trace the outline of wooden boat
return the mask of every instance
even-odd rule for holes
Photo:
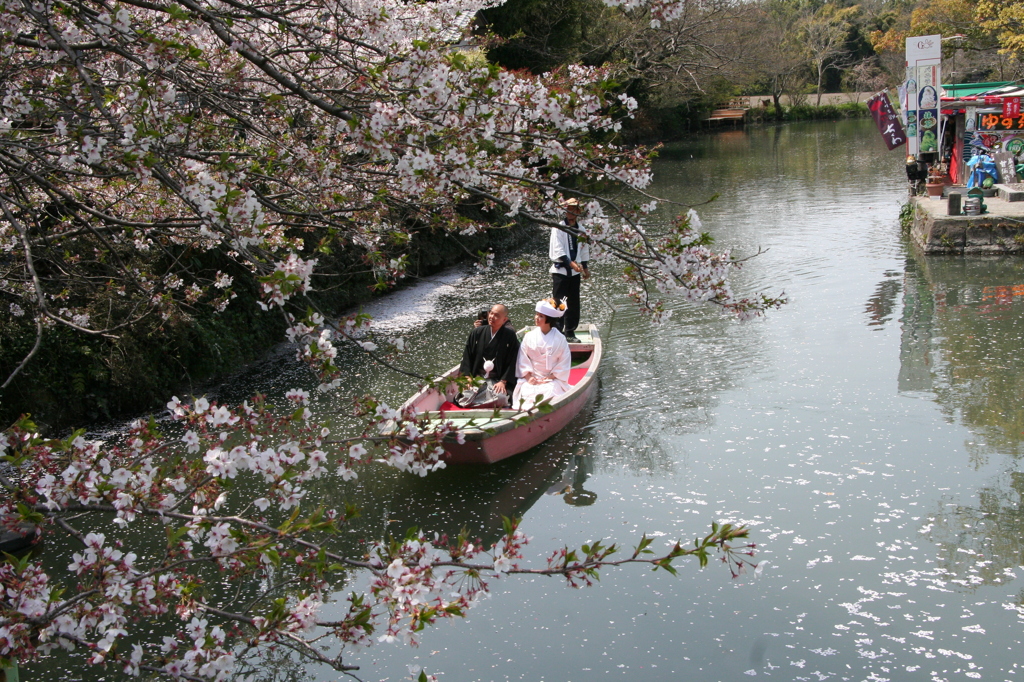
[[[431,387],[423,388],[403,405],[403,411],[414,407],[419,414],[432,420],[449,421],[462,429],[465,442],[459,443],[453,438],[445,441],[446,461],[452,463],[493,463],[525,451],[543,442],[564,428],[580,411],[597,389],[596,375],[602,355],[602,345],[597,326],[590,324],[578,329],[575,334],[580,343],[569,343],[572,356],[572,367],[569,380],[570,390],[550,402],[551,410],[544,414],[538,410],[528,413],[513,409],[499,410],[497,416],[494,409],[461,409],[452,402],[458,389],[452,384],[443,392]],[[393,422],[389,422],[382,429],[383,434],[395,433]],[[442,378],[458,376],[457,366],[444,374]],[[520,330],[520,339],[527,330]]]

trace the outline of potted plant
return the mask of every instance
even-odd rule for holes
[[[940,164],[931,168],[925,186],[928,196],[935,199],[941,199],[945,185],[945,174]]]

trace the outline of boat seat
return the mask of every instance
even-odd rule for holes
[[[575,385],[579,383],[585,375],[589,368],[587,367],[578,367],[570,370],[570,374],[568,383],[571,385]],[[477,408],[463,408],[450,401],[445,401],[439,408],[440,412],[459,411],[470,409],[479,409]]]

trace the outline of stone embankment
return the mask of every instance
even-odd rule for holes
[[[984,198],[988,212],[978,215],[949,215],[948,200],[944,197],[940,200],[920,196],[911,198],[915,211],[910,231],[913,240],[926,254],[991,254],[1024,253],[1024,192],[1016,191],[1016,187],[998,186],[999,196]]]

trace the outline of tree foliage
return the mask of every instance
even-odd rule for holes
[[[1002,50],[1013,55],[1018,58],[1024,53],[1024,3],[1004,0],[982,0],[977,3],[972,17],[977,27],[975,31],[984,31],[995,37]]]
[[[699,96],[713,87],[716,81],[733,76],[732,67],[742,56],[745,46],[736,33],[751,8],[748,4],[725,0],[706,2],[681,1],[675,4],[676,11],[669,17],[659,18],[656,8],[643,4],[626,3],[612,8],[596,0],[512,0],[484,12],[488,25],[501,40],[489,51],[490,58],[509,68],[525,68],[539,74],[570,62],[607,67],[615,80],[642,104],[665,105]]]
[[[878,14],[870,34],[871,43],[878,54],[882,55],[895,81],[903,80],[905,39],[912,36],[940,34],[944,38],[943,55],[946,60],[946,72],[950,82],[968,82],[1013,79],[1020,70],[1012,58],[1016,50],[1012,45],[1016,34],[1012,24],[1012,3],[994,3],[975,0],[921,0],[916,3],[902,5]],[[1005,9],[1008,13],[1005,33],[999,18]]]
[[[859,12],[859,7],[855,6],[841,9],[832,4],[824,4],[813,13],[803,17],[799,23],[800,40],[803,45],[806,57],[816,73],[817,106],[821,104],[821,99],[824,75],[827,68],[836,64],[847,54],[846,47],[853,19]]]
[[[781,111],[781,96],[786,95],[795,103],[808,78],[806,57],[799,36],[800,12],[795,4],[781,0],[767,0],[759,5],[749,24],[748,33],[751,37],[751,48],[747,61],[747,78],[758,90],[772,96],[776,111]]]
[[[619,148],[609,142],[619,124],[613,116],[636,108],[631,98],[610,93],[606,71],[570,66],[539,78],[512,73],[449,49],[475,10],[448,3],[413,8],[270,5],[266,7],[123,3],[112,14],[104,4],[60,3],[41,7],[7,0],[4,7],[0,157],[0,239],[7,257],[2,264],[3,316],[33,325],[37,343],[56,325],[90,336],[109,336],[146,318],[187,319],[196,305],[222,309],[232,301],[235,274],[202,266],[208,252],[251,273],[274,306],[308,290],[319,252],[359,246],[383,287],[401,278],[408,262],[400,255],[416,225],[465,234],[519,215],[551,227],[559,223],[558,196],[570,191],[586,200],[585,230],[595,247],[626,260],[641,291],[651,277],[740,310],[758,311],[759,302],[734,300],[725,287],[704,296],[705,279],[641,226],[639,205],[622,207],[585,189],[597,182],[620,183],[641,192],[650,178],[645,151]],[[481,207],[472,217],[460,209],[469,203]]]

